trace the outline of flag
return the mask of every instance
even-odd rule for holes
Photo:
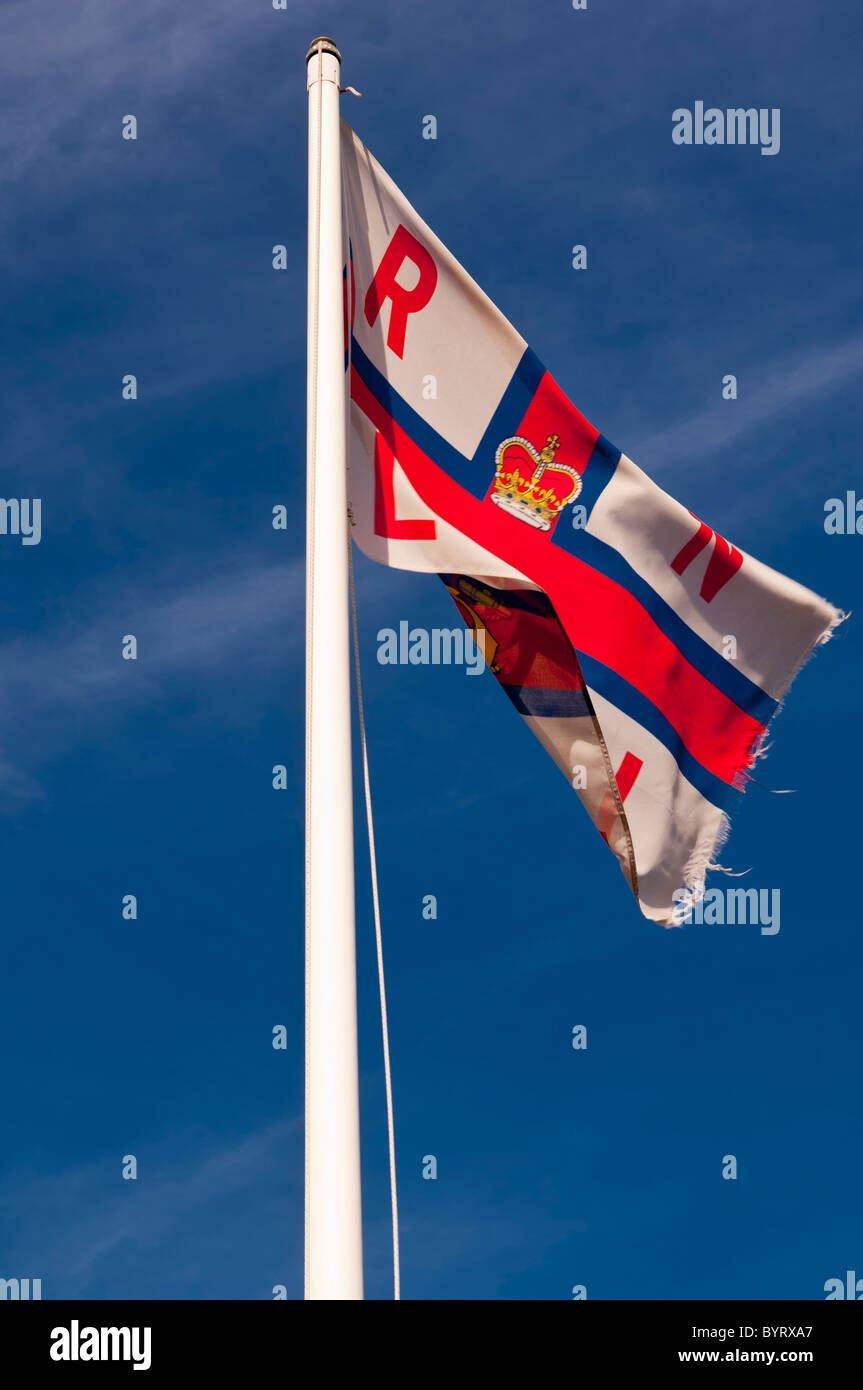
[[[467,626],[482,636],[487,662],[509,699],[568,778],[648,918],[667,925],[680,920],[680,903],[699,899],[769,723],[799,666],[844,615],[813,593],[754,559],[668,495],[580,414],[517,331],[439,241],[355,134],[342,124],[342,159],[346,245],[344,282],[346,367],[350,382],[349,496],[353,537],[366,556],[392,567],[440,574]]]

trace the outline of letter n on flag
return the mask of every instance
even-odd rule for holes
[[[752,558],[664,492],[578,412],[527,344],[431,231],[353,132],[341,125],[347,253],[345,288],[351,411],[349,490],[354,537],[364,554],[388,566],[440,574],[466,625],[483,633],[487,661],[509,700],[563,772],[620,867],[646,917],[666,925],[679,920],[680,892],[699,897],[771,718],[811,648],[825,641],[843,614],[808,589]]]

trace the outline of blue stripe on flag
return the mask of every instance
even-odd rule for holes
[[[573,505],[585,507],[588,520],[602,492],[611,480],[622,453],[601,434],[597,439],[590,457],[582,475],[582,487],[578,497]],[[567,514],[561,517],[555,532],[555,538],[558,529],[566,525]]]
[[[716,807],[726,811],[738,804],[742,796],[742,792],[726,783],[706,768],[685,748],[679,735],[670,722],[651,701],[610,668],[580,652],[576,652],[588,689],[593,689],[655,737],[665,746],[675,760],[681,773],[697,791]]]

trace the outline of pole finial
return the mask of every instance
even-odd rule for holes
[[[306,64],[320,50],[324,53],[332,54],[341,64],[341,55],[335,43],[331,38],[324,36],[320,36],[312,41],[306,56]]]

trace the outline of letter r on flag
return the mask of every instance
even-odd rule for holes
[[[399,225],[384,254],[365,297],[364,306],[365,316],[370,327],[374,324],[386,299],[392,301],[387,336],[387,347],[403,358],[408,316],[426,307],[430,300],[437,284],[437,269],[431,254],[403,225]],[[405,261],[411,263],[418,273],[417,284],[408,290],[395,279]]]

